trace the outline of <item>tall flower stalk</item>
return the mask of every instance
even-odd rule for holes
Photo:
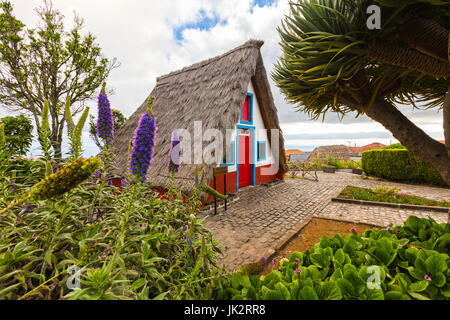
[[[81,116],[78,122],[69,133],[71,153],[71,158],[75,160],[81,157],[82,151],[82,144],[81,139],[82,135],[82,131],[86,122],[89,112],[89,107],[86,107]],[[74,125],[73,121],[71,125]]]
[[[98,97],[98,107],[97,130],[97,134],[99,138],[103,139],[106,145],[109,145],[112,141],[114,133],[114,123],[112,110],[111,110],[109,101],[107,97],[105,87],[105,82],[102,87],[101,91]]]
[[[49,115],[49,104],[47,100],[45,100],[41,115],[41,126],[39,130],[38,131],[38,138],[43,154],[44,158],[46,161],[51,160],[51,146],[52,146],[50,138],[50,132],[48,119]]]
[[[146,181],[146,175],[151,162],[153,150],[155,142],[156,127],[155,120],[152,113],[152,105],[153,99],[150,99],[147,112],[142,115],[136,128],[133,140],[133,148],[130,157],[129,167],[131,175],[135,177],[137,181],[144,182]]]
[[[101,159],[94,157],[93,158],[85,159],[80,158],[70,163],[59,170],[55,173],[49,175],[36,184],[23,196],[13,202],[4,209],[0,211],[1,214],[26,201],[35,201],[51,199],[60,196],[74,188],[79,184],[89,178],[101,165]]]

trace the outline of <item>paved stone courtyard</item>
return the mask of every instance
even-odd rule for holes
[[[333,174],[320,172],[318,182],[309,180],[288,178],[283,182],[267,186],[247,187],[240,190],[239,195],[239,200],[228,205],[228,211],[220,208],[217,215],[209,215],[204,223],[225,248],[219,262],[225,264],[228,270],[234,270],[244,264],[257,261],[263,256],[267,257],[274,253],[278,245],[288,239],[290,235],[314,217],[369,224],[384,227],[390,224],[400,225],[411,215],[425,218],[429,216],[439,222],[448,222],[448,213],[442,212],[414,210],[332,202],[331,198],[336,197],[346,185],[374,188],[384,183],[388,187],[395,186],[401,188],[401,192],[422,196],[432,199],[450,201],[450,189],[418,185],[413,185],[364,179],[360,176],[352,174],[339,172]]]

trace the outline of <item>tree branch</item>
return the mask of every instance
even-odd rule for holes
[[[400,26],[400,34],[410,47],[419,51],[427,55],[445,62],[448,62],[447,51],[448,47],[447,42],[450,32],[433,20],[425,19],[420,17],[416,17],[407,21]]]
[[[376,61],[380,61],[391,65],[403,67],[430,75],[436,77],[450,77],[450,63],[442,61],[421,53],[414,50],[407,49],[385,42],[376,41],[370,45],[367,54],[368,57]]]
[[[445,144],[449,158],[450,156],[450,86],[449,86],[445,101],[443,107],[443,126],[444,130]]]

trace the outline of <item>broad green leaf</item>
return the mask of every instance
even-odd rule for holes
[[[339,248],[334,254],[334,260],[338,262],[341,265],[343,265],[345,261],[345,254],[342,248]]]
[[[390,291],[385,294],[385,300],[407,300],[407,296],[397,291]]]
[[[306,286],[301,289],[299,293],[301,300],[319,300],[319,298],[313,288],[309,286]]]
[[[342,295],[340,290],[336,282],[332,281],[327,281],[323,283],[322,283],[320,287],[317,291],[318,296],[320,300],[340,300],[342,299]]]
[[[159,295],[152,299],[153,300],[163,300],[168,293],[169,292],[165,292],[160,294]]]
[[[410,284],[408,291],[409,292],[419,292],[423,291],[428,287],[429,283],[429,281],[423,280],[421,281],[415,282]]]
[[[431,300],[431,299],[421,294],[414,292],[408,292],[410,296],[411,295],[414,298],[418,300]]]
[[[367,288],[365,292],[366,294],[366,299],[369,300],[385,300],[385,297],[382,289],[371,289]]]
[[[291,297],[290,294],[289,290],[280,282],[275,285],[275,290],[281,295],[283,300],[290,300]]]

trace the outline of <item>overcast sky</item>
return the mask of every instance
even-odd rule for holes
[[[102,0],[53,0],[53,4],[65,17],[66,31],[73,25],[74,11],[86,21],[84,31],[93,33],[107,58],[117,58],[121,65],[118,69],[113,70],[108,81],[108,87],[114,88],[115,94],[109,97],[112,107],[121,110],[126,117],[130,116],[149,94],[155,85],[157,77],[225,52],[243,43],[249,39],[259,39],[265,42],[262,53],[269,78],[274,64],[281,52],[278,42],[279,38],[276,29],[284,15],[288,13],[288,0]],[[327,115],[325,122],[309,120],[306,114],[295,112],[293,106],[285,102],[278,89],[270,82],[285,139],[286,148],[297,148],[308,151],[319,145],[341,144],[362,145],[377,141],[386,144],[396,142],[392,135],[381,126],[365,117],[355,118],[351,114],[341,120],[334,114]],[[412,111],[412,107],[401,107],[403,112],[435,139],[443,140],[442,114],[435,111]],[[36,26],[38,19],[34,9],[43,3],[39,0],[12,0],[16,17],[30,27]],[[96,148],[85,131],[84,138],[84,147],[86,156],[96,154]],[[91,109],[94,115],[96,109],[95,102],[92,102]],[[3,116],[6,111],[0,110]]]

